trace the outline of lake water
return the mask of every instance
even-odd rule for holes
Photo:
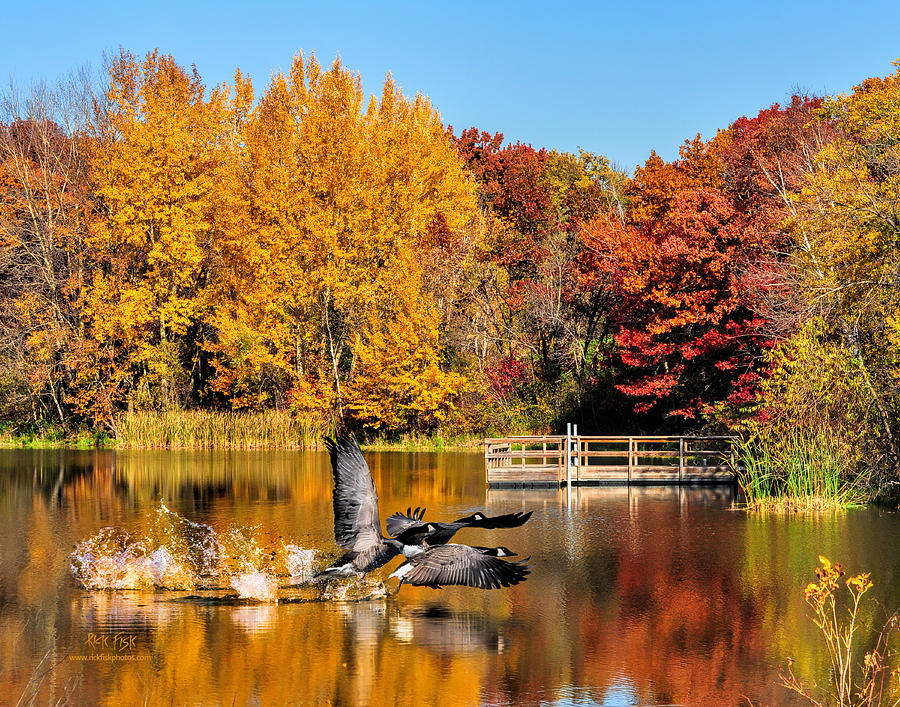
[[[503,545],[532,558],[533,572],[525,583],[503,590],[400,588],[386,577],[398,560],[375,573],[389,593],[362,601],[318,600],[302,588],[280,588],[278,603],[238,600],[234,589],[140,590],[84,590],[70,567],[75,546],[109,526],[139,537],[160,517],[161,501],[180,522],[207,525],[222,536],[236,528],[273,546],[318,550],[320,562],[338,553],[332,538],[331,486],[327,454],[291,452],[204,452],[0,451],[0,703],[119,705],[475,705],[482,704],[611,705],[691,705],[801,704],[778,684],[778,668],[792,655],[798,675],[827,685],[827,658],[802,598],[820,553],[854,572],[871,570],[877,607],[865,617],[881,622],[884,611],[900,607],[899,515],[874,508],[825,517],[764,517],[731,510],[732,492],[728,487],[670,488],[584,488],[573,490],[570,506],[564,490],[486,490],[480,453],[367,453],[380,499],[381,518],[410,506],[427,506],[427,519],[450,520],[481,508],[492,514],[534,509],[532,520],[516,530],[462,531],[454,540],[482,545]]]

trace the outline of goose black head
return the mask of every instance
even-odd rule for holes
[[[498,557],[506,557],[515,556],[518,554],[505,547],[501,546],[501,547],[492,548],[484,554],[493,556]]]

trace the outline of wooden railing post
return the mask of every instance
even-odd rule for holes
[[[579,452],[580,450],[580,437],[578,433],[578,425],[574,423],[572,428],[575,448],[575,455],[574,457],[576,481],[580,479],[580,468],[581,461]],[[573,451],[570,447],[570,455]]]
[[[578,446],[579,460],[576,479],[579,483],[581,480],[581,470],[585,463],[586,457],[586,450],[587,444],[579,435],[578,440]]]
[[[578,439],[578,475],[576,478],[581,482],[581,467],[583,467],[587,458],[587,443],[580,436]]]
[[[628,439],[628,472],[627,470],[628,478],[628,484],[630,485],[632,482],[632,472],[634,461],[634,440],[631,436]]]
[[[683,481],[684,464],[685,441],[684,437],[679,437],[679,484],[681,485]]]

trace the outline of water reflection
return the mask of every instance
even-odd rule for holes
[[[417,608],[404,614],[399,614],[392,618],[390,625],[391,634],[399,642],[415,645],[422,649],[449,655],[459,653],[485,652],[502,653],[504,648],[505,640],[496,623],[479,613],[468,611],[460,611],[438,604],[433,604],[422,608]]]
[[[483,507],[493,514],[535,509],[531,522],[520,528],[498,531],[464,529],[459,542],[507,545],[535,562],[535,570],[525,583],[504,591],[404,587],[398,594],[363,602],[300,601],[302,594],[276,605],[221,600],[221,592],[85,591],[70,576],[67,557],[78,542],[111,524],[135,535],[144,534],[161,498],[178,514],[221,531],[233,526],[255,528],[264,536],[334,555],[327,455],[302,453],[0,452],[0,703],[16,703],[45,655],[61,663],[37,688],[39,705],[63,699],[72,688],[72,702],[90,704],[298,704],[688,704],[739,704],[745,694],[756,704],[790,704],[790,696],[775,685],[777,664],[790,653],[803,673],[824,682],[827,671],[801,596],[819,553],[842,560],[851,571],[872,570],[876,596],[888,609],[898,606],[897,515],[871,510],[817,518],[763,518],[730,511],[730,488],[580,487],[568,495],[554,490],[485,490],[479,454],[370,454],[382,517],[411,505],[427,505],[429,518],[449,520]],[[128,659],[68,660],[91,652]],[[384,581],[393,564],[372,580]]]
[[[238,628],[247,633],[269,632],[273,629],[277,618],[277,606],[272,604],[257,604],[235,607],[229,612],[232,623]]]

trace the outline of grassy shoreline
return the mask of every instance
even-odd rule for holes
[[[4,429],[0,431],[0,449],[109,449],[117,447],[115,440],[101,431],[80,430],[67,434],[60,429],[52,429],[41,431],[18,433]]]
[[[404,435],[399,438],[376,437],[369,439],[360,439],[362,449],[370,451],[402,451],[406,452],[419,451],[439,452],[444,451],[479,451],[483,445],[484,435],[469,434],[465,435],[446,435],[438,432],[431,435]]]
[[[59,426],[17,432],[9,427],[0,427],[0,448],[53,449],[111,449],[134,450],[150,449],[197,450],[323,450],[323,438],[333,432],[319,421],[304,420],[284,411],[242,412],[244,413],[193,411],[145,412],[120,415],[117,421],[119,437],[113,438],[101,430],[80,430],[67,433]],[[743,441],[738,451],[737,478],[747,501],[739,506],[743,510],[766,513],[816,513],[858,507],[872,500],[861,476],[847,473],[853,466],[839,440],[827,432],[809,432],[767,436]],[[449,434],[439,430],[430,434],[360,435],[361,446],[367,451],[416,452],[477,452],[482,449],[484,434]]]
[[[194,446],[171,446],[159,442],[151,444],[130,444],[107,437],[101,441],[97,441],[92,433],[83,432],[69,437],[32,435],[18,435],[6,434],[0,435],[0,449],[75,449],[82,450],[97,449],[120,450],[222,450],[321,451],[326,449],[321,441],[303,444],[256,446],[249,444],[237,444],[226,447]],[[361,447],[364,451],[387,452],[446,452],[479,451],[483,445],[483,435],[449,437],[436,435],[396,439],[379,437],[368,440],[360,440]]]
[[[117,421],[119,436],[115,438],[100,430],[79,430],[67,432],[56,425],[16,432],[12,427],[0,428],[0,448],[13,449],[134,449],[223,450],[322,450],[324,437],[333,433],[327,426],[296,418],[287,412],[273,411],[243,413],[192,411],[172,411],[174,412],[122,414]],[[438,431],[431,434],[416,434],[360,436],[361,446],[368,451],[478,451],[485,437],[480,434],[449,434]]]

